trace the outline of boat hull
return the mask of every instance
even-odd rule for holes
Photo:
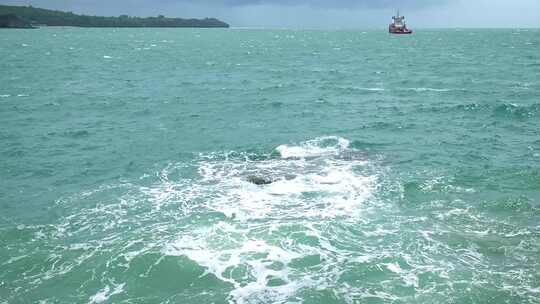
[[[390,34],[412,34],[413,32],[412,30],[408,28],[405,24],[399,24],[399,26],[394,23],[391,23],[388,28]],[[398,17],[393,17],[396,18]],[[405,17],[400,17],[403,18]],[[401,20],[403,19],[398,19]]]
[[[411,30],[407,31],[398,31],[400,32],[391,31],[388,33],[392,34],[403,35],[411,34],[414,32]]]

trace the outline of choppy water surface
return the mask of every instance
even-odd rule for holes
[[[410,37],[390,36],[381,31],[334,31],[44,28],[37,30],[0,30],[0,303],[371,303],[540,303],[540,32],[536,30],[459,30],[421,31]],[[261,187],[247,182],[250,176],[264,176],[275,182]]]

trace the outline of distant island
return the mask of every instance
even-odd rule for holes
[[[18,17],[17,15],[13,14],[6,14],[4,15],[0,15],[0,28],[34,28],[31,24],[31,23],[25,20]]]
[[[92,16],[75,14],[71,12],[65,12],[32,7],[33,6],[12,6],[0,5],[0,28],[32,28],[38,26],[63,26],[86,27],[146,27],[199,28],[229,28],[228,24],[219,20],[214,18],[196,19],[169,18],[161,15],[156,17],[149,17],[145,18],[123,15],[116,17]]]

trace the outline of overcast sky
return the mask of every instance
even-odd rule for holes
[[[142,16],[154,16],[160,14],[172,17],[216,17],[225,21],[236,27],[306,28],[385,28],[397,7],[406,16],[410,27],[540,27],[540,0],[5,0],[0,0],[0,4],[29,5],[71,11],[84,14],[116,16],[122,14]]]

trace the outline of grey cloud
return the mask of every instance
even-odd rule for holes
[[[306,5],[316,7],[352,7],[375,8],[389,8],[404,7],[413,8],[434,6],[446,3],[446,0],[334,0],[332,1],[324,0],[252,0],[224,0],[223,3],[236,6],[249,5],[286,5],[290,6],[301,5]]]
[[[79,0],[75,1],[63,0],[6,0],[7,4],[29,5],[28,4],[42,7],[63,8],[92,8],[97,9],[110,7],[111,8],[124,7],[128,6],[134,8],[152,8],[179,6],[185,5],[190,6],[218,7],[225,8],[230,7],[232,8],[250,6],[280,6],[287,7],[304,6],[314,8],[330,9],[359,8],[372,9],[403,8],[412,9],[432,7],[459,0],[117,0],[113,1],[107,0]]]

